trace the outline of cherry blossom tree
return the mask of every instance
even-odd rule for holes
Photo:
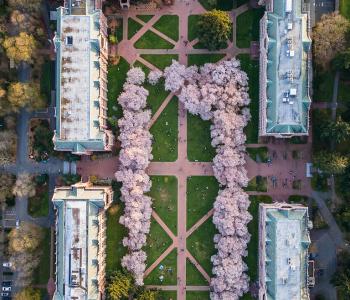
[[[120,134],[118,138],[121,144],[121,150],[119,156],[120,166],[115,175],[117,180],[122,183],[121,192],[121,199],[125,203],[124,214],[120,218],[119,222],[125,226],[128,230],[128,236],[123,239],[123,245],[128,248],[128,254],[123,257],[122,264],[134,277],[137,285],[143,285],[143,276],[146,266],[146,253],[141,249],[146,243],[147,235],[150,229],[150,220],[152,212],[152,201],[150,197],[145,195],[151,189],[151,181],[145,170],[148,166],[152,158],[152,136],[147,128],[149,122],[151,118],[151,110],[145,109],[148,91],[141,86],[145,80],[145,75],[141,68],[131,68],[127,74],[127,79],[122,92],[118,99],[118,101],[123,110],[123,116],[118,122],[120,130]]]
[[[211,130],[212,146],[216,148],[216,155],[213,161],[214,174],[221,186],[219,193],[214,204],[214,210],[213,221],[219,233],[215,235],[214,242],[218,253],[211,258],[214,277],[211,281],[211,299],[218,300],[237,300],[249,289],[249,279],[246,273],[247,267],[242,258],[247,255],[247,247],[250,237],[247,226],[251,219],[248,209],[250,203],[248,196],[242,188],[248,184],[247,172],[245,168],[245,144],[246,138],[243,130],[250,119],[249,109],[245,107],[250,103],[248,91],[248,77],[240,68],[240,62],[234,59],[214,64],[206,64],[199,69],[195,67],[187,68],[175,61],[164,70],[165,84],[165,89],[177,94],[179,99],[190,113],[198,115],[203,119],[212,121]]]
[[[154,86],[155,85],[157,84],[163,75],[163,72],[159,70],[153,70],[149,72],[148,77],[148,79],[147,77],[149,83]]]

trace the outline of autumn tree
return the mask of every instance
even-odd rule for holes
[[[41,294],[39,289],[34,288],[30,287],[26,287],[18,292],[14,295],[14,300],[40,300],[41,298]]]
[[[226,47],[229,36],[231,29],[232,23],[230,19],[229,14],[226,12],[214,9],[214,10],[204,13],[200,18],[197,25],[198,29],[198,34],[199,42],[203,44],[206,48],[212,51],[215,50]]]
[[[17,177],[15,184],[13,188],[13,193],[15,196],[22,197],[30,197],[34,196],[36,192],[35,189],[35,183],[32,176],[30,174],[26,173],[19,173]]]
[[[9,174],[0,174],[0,208],[3,207],[4,203],[5,203],[7,198],[12,196],[12,187],[14,183],[14,176]]]
[[[10,8],[14,9],[18,9],[24,11],[36,12],[40,10],[42,2],[42,0],[8,0],[7,3]]]
[[[17,112],[22,108],[26,107],[30,110],[43,108],[45,104],[43,99],[40,93],[40,88],[38,83],[29,83],[15,82],[11,83],[8,89],[8,94],[7,98],[13,110]]]
[[[346,18],[336,12],[331,14],[326,14],[322,16],[320,21],[316,25],[313,31],[313,43],[315,59],[316,64],[317,64],[324,68],[335,58],[337,54],[345,50],[348,42],[347,40],[350,27],[350,22]]]
[[[132,289],[133,282],[132,278],[130,274],[119,271],[117,271],[111,275],[108,281],[107,288],[106,287],[107,294],[107,298],[111,300],[117,300],[128,297],[131,289]]]
[[[19,228],[12,229],[8,236],[9,238],[8,252],[10,253],[10,261],[12,266],[11,268],[18,273],[17,277],[16,282],[19,286],[25,286],[31,283],[33,278],[33,273],[39,265],[41,253],[40,246],[42,242],[44,235],[43,229],[31,223],[22,222]]]
[[[341,155],[339,153],[333,152],[320,151],[320,152],[314,154],[313,158],[313,162],[315,167],[318,168],[324,172],[330,174],[340,174],[344,173],[344,172],[349,165],[349,158]]]
[[[17,136],[15,131],[13,130],[2,130],[4,131],[0,131],[0,165],[3,165],[11,163],[15,162],[17,143]]]
[[[139,293],[139,294],[136,298],[136,300],[156,300],[157,298],[157,296],[158,292],[153,290],[148,290],[144,289],[144,290]]]
[[[36,46],[36,42],[33,36],[25,32],[21,32],[16,36],[9,36],[4,39],[3,44],[6,54],[9,59],[13,59],[15,62],[19,62],[23,61],[27,62],[31,62],[33,57]]]

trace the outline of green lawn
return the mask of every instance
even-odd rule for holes
[[[169,92],[164,90],[164,79],[162,79],[154,86],[152,85],[147,83],[143,86],[149,91],[149,95],[147,99],[147,104],[148,106],[151,110],[153,115],[156,113],[160,106],[166,98],[168,96]],[[173,101],[176,102],[178,101]]]
[[[288,198],[288,202],[291,203],[295,203],[302,204],[306,206],[308,205],[308,196],[296,195],[290,195]]]
[[[33,283],[36,284],[41,284],[46,285],[48,282],[50,275],[50,252],[51,236],[51,232],[50,228],[43,228],[44,233],[44,237],[42,243],[41,241],[40,251],[42,251],[42,253],[40,257],[40,262],[38,267],[36,271],[34,272],[33,277]]]
[[[233,8],[237,8],[242,5],[248,3],[249,0],[233,0]]]
[[[251,115],[251,119],[247,126],[246,125],[245,131],[247,138],[247,143],[257,143],[258,141],[259,114],[259,65],[258,61],[252,60],[250,59],[249,54],[241,54],[237,56],[241,63],[241,67],[247,74],[249,78],[249,93],[251,100],[249,107]]]
[[[252,159],[257,162],[267,163],[268,159],[268,148],[266,147],[259,147],[257,148],[246,148],[247,152]]]
[[[233,0],[217,0],[213,6],[213,1],[207,0],[199,0],[200,4],[207,10],[218,9],[218,10],[229,11],[233,9]]]
[[[215,149],[211,145],[210,128],[211,122],[202,120],[199,116],[194,115],[187,113],[187,143],[188,148],[187,149],[187,153],[189,161],[194,161],[211,162],[215,155]]]
[[[208,282],[207,281],[194,265],[192,263],[188,258],[186,261],[186,284],[192,286],[203,286],[208,285]]]
[[[209,292],[203,291],[187,291],[186,294],[186,300],[208,300],[210,299],[210,295]]]
[[[53,78],[52,78],[54,70],[54,66],[52,61],[45,61],[43,65],[42,64],[42,69],[40,79],[40,90],[41,94],[45,97],[46,102],[49,106],[51,99],[51,92],[53,84]]]
[[[236,35],[237,47],[240,48],[249,48],[251,41],[259,41],[259,30],[260,28],[259,23],[264,13],[264,7],[259,9],[251,9],[238,16],[236,25],[237,27]]]
[[[144,283],[147,285],[176,285],[177,283],[177,248],[173,249],[171,253],[167,255],[153,271],[145,278]]]
[[[141,57],[156,67],[161,70],[164,70],[164,68],[171,65],[173,59],[174,60],[178,60],[178,55],[174,54],[153,55],[151,54],[141,54]]]
[[[194,65],[201,66],[205,64],[206,63],[215,63],[225,57],[225,55],[223,54],[189,54],[188,57],[188,64],[189,66]]]
[[[121,268],[121,265],[120,265],[122,257],[126,254],[127,250],[122,244],[122,240],[127,234],[127,229],[123,225],[119,223],[119,219],[123,212],[123,207],[119,204],[113,204],[107,211],[106,234],[106,271],[109,272],[115,271]]]
[[[144,249],[147,254],[147,264],[148,268],[152,263],[154,263],[159,256],[171,245],[172,241],[170,238],[158,223],[152,218],[151,221],[151,227],[150,232],[147,237],[147,243]]]
[[[175,291],[159,291],[157,296],[156,300],[176,300],[177,298],[177,292]]]
[[[154,140],[152,149],[153,159],[155,161],[166,161],[168,162],[177,160],[178,154],[178,102],[176,97],[173,97],[163,111],[151,128],[150,131],[153,136]]]
[[[179,37],[179,17],[176,15],[164,15],[152,26],[156,29],[170,38],[174,41],[178,41]]]
[[[326,71],[321,71],[317,68],[314,68],[313,85],[313,90],[314,94],[313,97],[313,101],[318,102],[331,102],[332,100],[333,89],[334,77],[334,72],[329,70],[325,72]]]
[[[153,200],[153,207],[155,211],[160,217],[167,225],[172,231],[176,236],[177,232],[177,192],[178,184],[177,177],[173,176],[151,176],[152,183],[152,187],[149,193]]]
[[[142,25],[134,20],[135,19],[129,18],[128,19],[128,39],[130,40],[142,27]]]
[[[117,101],[117,98],[123,89],[123,85],[126,79],[126,74],[130,67],[128,63],[124,58],[120,58],[119,64],[115,65],[109,65],[108,70],[108,109],[107,114],[108,112],[109,123],[115,133],[117,126],[117,120],[122,117],[122,110]]]
[[[339,9],[341,14],[345,17],[350,20],[350,4],[349,0],[340,0],[339,5],[340,6]]]
[[[30,152],[35,160],[39,162],[42,161],[46,161],[50,155],[54,155],[54,145],[52,139],[53,135],[53,131],[50,129],[50,125],[49,120],[45,119],[31,119],[30,124],[30,129],[31,133],[30,136]]]
[[[267,191],[267,177],[257,176],[256,176],[249,181],[248,186],[244,189],[247,191],[268,192]]]
[[[47,174],[43,174],[35,177],[36,187],[36,195],[28,198],[28,211],[29,215],[35,218],[40,217],[44,217],[48,215],[49,209],[49,189],[48,182],[49,178]]]
[[[192,176],[187,178],[187,229],[189,229],[211,209],[213,208],[213,204],[215,200],[219,190],[219,185],[215,177],[211,176]]]
[[[141,20],[146,23],[152,19],[154,15],[137,15],[135,16]]]
[[[200,19],[201,15],[190,15],[188,19],[188,40],[191,41],[198,37],[197,24]]]
[[[135,48],[140,49],[170,49],[174,48],[174,45],[163,39],[156,34],[149,30],[138,40],[137,40],[135,44],[134,43]]]
[[[251,203],[249,209],[249,211],[253,218],[248,225],[248,229],[251,236],[250,241],[248,245],[248,255],[245,259],[248,267],[248,274],[252,283],[258,279],[258,242],[259,238],[258,234],[259,220],[259,203],[272,203],[272,198],[268,196],[250,196]]]
[[[187,242],[187,248],[188,250],[208,274],[210,277],[212,274],[212,265],[210,260],[211,256],[217,252],[214,246],[213,238],[217,231],[210,217],[206,222],[201,225],[193,234],[188,237]]]

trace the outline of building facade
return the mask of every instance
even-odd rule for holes
[[[301,205],[292,205],[284,203],[275,203],[273,204],[260,204],[259,209],[259,300],[309,300],[309,287],[314,283],[313,274],[309,274],[310,265],[308,251],[310,242],[309,230],[312,226],[308,216],[308,208]]]
[[[95,151],[110,151],[114,143],[114,136],[107,126],[107,73],[108,51],[107,21],[101,9],[101,1],[93,0],[65,0],[64,6],[57,9],[57,30],[54,40],[56,55],[56,128],[53,140],[56,151],[68,151],[80,155],[84,154],[88,155]]]
[[[259,132],[259,136],[271,136],[279,138],[289,138],[295,136],[307,136],[309,131],[309,113],[311,102],[309,94],[310,88],[312,53],[311,55],[310,22],[308,5],[304,4],[302,0],[265,0],[266,11],[260,22],[260,73],[259,77],[260,91]]]
[[[105,289],[105,266],[106,228],[105,211],[113,200],[113,192],[111,187],[101,186],[93,186],[89,183],[78,183],[68,187],[62,187],[56,188],[52,199],[56,214],[56,288],[53,299],[56,300],[73,299],[82,300],[97,300],[104,299]]]

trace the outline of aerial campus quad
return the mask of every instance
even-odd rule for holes
[[[6,64],[9,75],[0,82],[0,162],[1,236],[0,275],[2,299],[53,299],[222,300],[251,299],[268,300],[347,299],[350,294],[348,287],[350,258],[346,241],[349,227],[346,200],[350,194],[350,147],[349,62],[350,2],[325,0],[321,6],[305,0],[144,0],[94,0],[34,1],[9,0],[1,5],[4,29],[2,45]]]

